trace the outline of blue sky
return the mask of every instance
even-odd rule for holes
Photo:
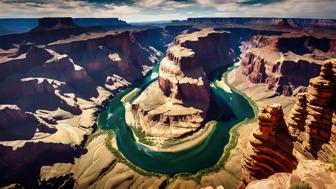
[[[336,18],[336,0],[48,0],[0,0],[0,17],[34,17],[57,16],[86,17],[118,17],[129,22],[152,21],[180,19],[185,19],[189,17],[287,17],[310,18]]]

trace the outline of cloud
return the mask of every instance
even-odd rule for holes
[[[334,0],[242,0],[128,0],[124,1],[120,0],[51,0],[47,1],[43,0],[0,0],[0,17],[32,17],[55,16],[90,17],[118,17],[127,21],[152,21],[159,20],[182,19],[189,17],[242,17],[281,17],[326,18],[336,18],[336,8]]]

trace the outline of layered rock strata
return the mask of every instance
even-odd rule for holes
[[[243,174],[244,182],[248,183],[254,179],[261,179],[273,174],[277,172],[289,172],[293,170],[296,166],[297,162],[295,158],[291,153],[293,146],[290,135],[288,133],[283,115],[282,109],[280,104],[273,104],[264,108],[263,108],[258,116],[259,123],[259,127],[254,130],[249,139],[249,144],[244,154],[244,159],[242,160]]]
[[[332,189],[336,187],[336,176],[334,172],[335,168],[333,164],[329,164],[321,161],[309,160],[306,160],[299,162],[297,168],[293,172],[289,173],[277,173],[265,179],[260,180],[251,182],[245,189],[258,189],[262,188],[265,189],[288,188],[296,186],[301,182],[307,183],[311,188],[317,188]]]
[[[203,29],[203,30],[189,34],[180,35],[168,49],[166,55],[163,59],[160,64],[158,81],[151,84],[132,104],[130,110],[135,118],[132,120],[126,117],[130,125],[142,128],[147,134],[164,138],[176,138],[196,131],[202,124],[209,106],[210,98],[210,90],[208,81],[206,75],[208,73],[216,67],[221,66],[231,62],[229,48],[225,42],[229,37],[229,33],[223,32],[216,32],[211,29]],[[223,50],[226,53],[222,54]]]
[[[7,173],[0,176],[0,187],[19,182],[23,187],[32,188],[47,187],[50,182],[55,187],[62,182],[69,182],[74,186],[77,179],[80,184],[85,178],[73,177],[71,171],[61,166],[73,166],[79,162],[83,162],[80,166],[95,171],[89,164],[75,159],[81,159],[82,155],[87,153],[88,149],[84,146],[92,132],[96,130],[96,121],[99,110],[110,98],[124,89],[134,81],[144,76],[158,61],[160,54],[150,43],[146,44],[135,38],[132,32],[109,32],[105,33],[94,33],[63,39],[64,36],[54,36],[58,41],[41,45],[31,44],[26,44],[16,47],[15,42],[8,38],[13,49],[6,50],[0,49],[0,114],[0,169]],[[54,164],[58,165],[48,170],[47,177],[51,179],[42,183],[39,180],[41,167]],[[111,164],[105,164],[96,173],[108,171]],[[60,29],[58,24],[46,28],[51,31]],[[69,27],[73,28],[72,23],[66,22]],[[131,168],[123,165],[126,171]],[[141,181],[142,176],[137,175]],[[61,170],[60,175],[55,176]],[[98,179],[98,175],[93,179]]]
[[[237,17],[233,18],[214,18],[208,17],[210,18],[189,18],[187,19],[187,23],[199,24],[220,25],[236,25],[253,26],[274,27],[272,28],[278,27],[285,28],[289,27],[294,28],[300,28],[304,27],[313,28],[335,28],[336,22],[334,19],[307,19],[285,18],[241,18]]]
[[[166,186],[166,177],[142,176],[123,163],[117,163],[117,159],[108,148],[106,144],[114,144],[116,140],[100,132],[89,138],[97,128],[96,122],[99,112],[109,99],[123,90],[136,80],[142,78],[158,61],[161,56],[160,50],[165,51],[169,39],[173,38],[186,27],[178,27],[168,30],[163,29],[116,32],[87,33],[89,29],[76,26],[70,19],[44,19],[40,25],[31,32],[0,37],[0,95],[0,170],[7,173],[0,176],[0,187],[49,188],[113,188],[120,187],[149,188],[147,187],[161,188]],[[157,42],[152,37],[153,33],[159,40],[162,36],[165,40]],[[50,34],[51,38],[45,38],[44,33]],[[103,156],[105,161],[100,161]]]
[[[250,138],[249,148],[244,154],[244,159],[242,160],[243,172],[243,185],[255,179],[261,179],[266,178],[276,172],[291,172],[296,166],[298,162],[305,160],[313,160],[317,159],[328,163],[332,158],[336,157],[335,134],[335,120],[336,74],[335,70],[336,62],[334,58],[326,61],[321,68],[319,76],[311,79],[306,93],[298,94],[297,101],[285,121],[281,114],[272,114],[277,116],[271,116],[273,111],[275,104],[262,110],[259,116],[259,125],[254,131]],[[269,120],[274,120],[268,130],[271,133],[276,133],[269,138],[264,138],[264,140],[259,140],[259,145],[256,145],[256,136],[268,136],[261,132],[265,127],[265,117],[264,112],[268,113]],[[280,123],[283,132],[277,133]],[[284,155],[288,161],[281,161]],[[281,111],[281,107],[276,106],[278,111]],[[276,167],[279,163],[283,166]],[[265,149],[271,149],[266,153]],[[284,144],[286,148],[282,147]],[[263,161],[267,159],[270,161]]]
[[[56,41],[60,39],[65,39],[74,36],[76,36],[90,32],[103,32],[104,30],[98,26],[92,27],[81,27],[75,24],[72,18],[60,18],[56,17],[54,18],[42,18],[38,19],[38,25],[32,29],[28,32],[17,34],[12,34],[0,36],[1,45],[0,43],[0,49],[9,49],[14,48],[19,45],[26,44],[30,44],[32,43],[42,45]]]
[[[319,38],[298,34],[291,33],[293,34],[285,34],[278,36],[254,36],[249,42],[244,44],[242,48],[241,73],[249,78],[252,83],[266,83],[269,89],[281,94],[289,96],[301,90],[302,92],[302,87],[308,86],[309,79],[318,75],[321,66],[325,60],[336,56],[333,44],[335,40],[324,38]]]

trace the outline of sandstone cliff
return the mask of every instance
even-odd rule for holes
[[[88,141],[88,137],[96,130],[96,121],[99,110],[110,98],[126,88],[134,81],[143,77],[157,63],[166,44],[162,42],[154,44],[146,30],[120,32],[86,33],[69,37],[72,33],[68,30],[81,31],[70,19],[42,20],[39,27],[28,33],[10,36],[2,36],[1,39],[6,39],[0,45],[0,113],[0,169],[7,173],[0,176],[0,187],[15,183],[27,188],[51,188],[62,187],[63,184],[78,188],[87,187],[108,171],[113,175],[123,173],[128,180],[132,177],[131,182],[136,186],[138,182],[142,183],[147,177],[138,174],[122,163],[118,166],[123,169],[114,169],[115,158],[106,147],[104,140],[99,140],[104,152],[94,144],[89,147],[83,145]],[[32,35],[37,36],[42,32],[50,32],[52,36],[55,31],[63,31],[65,35],[54,35],[52,40],[47,40],[41,35],[41,41],[30,40]],[[98,166],[92,166],[91,161],[102,162],[97,160],[100,152],[107,154],[106,161]],[[155,177],[147,183],[157,182],[158,187],[166,179],[159,179]],[[16,39],[22,39],[33,42],[18,45]],[[164,30],[160,29],[155,31],[161,35]],[[110,180],[108,175],[105,180],[102,184]],[[10,49],[2,48],[8,44]],[[166,36],[170,39],[175,36]],[[145,35],[140,38],[138,34]],[[73,170],[68,168],[73,166]],[[120,182],[116,178],[116,183]]]
[[[30,43],[42,45],[56,41],[60,39],[65,39],[70,37],[88,33],[93,32],[104,32],[103,28],[97,27],[81,27],[75,24],[72,18],[59,18],[42,18],[38,19],[38,25],[34,28],[27,32],[23,33],[16,34],[12,34],[0,36],[0,49],[10,49],[23,44],[32,44]]]
[[[243,174],[243,185],[255,179],[263,179],[277,172],[290,172],[295,169],[297,163],[306,160],[313,160],[317,159],[328,163],[332,158],[336,156],[335,135],[335,107],[336,89],[335,85],[336,79],[336,73],[335,71],[336,63],[335,59],[325,61],[321,69],[319,76],[311,79],[306,93],[297,95],[297,101],[285,121],[280,112],[282,107],[274,105],[262,110],[259,116],[259,127],[256,128],[251,136],[248,149],[244,154],[244,159],[242,160]],[[274,106],[276,106],[276,111],[274,110]]]
[[[253,132],[249,139],[250,141],[244,154],[244,159],[242,160],[243,174],[243,181],[247,183],[254,179],[261,179],[273,174],[277,172],[288,172],[292,170],[296,167],[297,161],[291,153],[293,146],[290,136],[286,128],[285,122],[282,110],[281,105],[277,104],[272,105],[262,109],[258,117],[259,122],[259,126]]]
[[[294,28],[300,28],[304,27],[313,28],[335,28],[336,21],[333,19],[307,19],[285,18],[238,18],[240,17],[232,18],[214,18],[208,17],[210,18],[189,18],[187,19],[187,23],[199,24],[220,25],[234,25],[255,26],[272,27],[289,28],[287,27]]]
[[[331,58],[336,56],[333,44],[335,40],[324,38],[319,38],[298,34],[285,34],[278,36],[254,36],[249,42],[244,44],[242,48],[242,57],[240,69],[242,74],[248,77],[251,82],[256,83],[266,83],[269,89],[281,94],[289,96],[302,90],[302,87],[308,86],[308,80],[313,77],[317,76],[320,68],[324,60]]]
[[[313,160],[306,160],[299,162],[297,168],[290,173],[277,173],[265,179],[260,180],[251,182],[245,189],[258,189],[262,188],[265,189],[288,188],[295,186],[301,182],[307,183],[310,187],[318,189],[321,188],[328,189],[332,189],[336,187],[336,176],[334,171],[335,169],[334,165],[319,161]]]
[[[215,68],[232,62],[231,54],[229,44],[225,41],[229,39],[229,33],[223,32],[216,32],[210,29],[205,29],[189,34],[185,34],[178,36],[168,49],[166,55],[160,63],[159,76],[158,80],[149,86],[132,104],[130,110],[135,118],[131,120],[127,118],[129,124],[135,127],[141,127],[147,134],[164,138],[174,138],[194,132],[199,129],[203,122],[210,103],[210,90],[208,81],[206,75]]]
[[[37,188],[40,169],[43,165],[52,164],[58,162],[73,163],[75,158],[79,158],[85,151],[83,146],[89,136],[96,128],[96,113],[99,107],[111,97],[135,80],[140,78],[154,66],[160,55],[154,48],[150,53],[145,49],[149,46],[140,46],[138,42],[132,39],[132,34],[128,32],[122,33],[104,33],[91,38],[83,36],[79,39],[73,38],[42,46],[31,45],[23,45],[19,48],[8,50],[0,55],[0,108],[1,131],[0,142],[0,169],[8,174],[0,176],[1,186],[12,183],[17,182],[29,188]],[[24,161],[18,158],[25,156]]]

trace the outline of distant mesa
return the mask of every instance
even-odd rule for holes
[[[107,30],[111,29],[129,27],[130,25],[126,22],[117,18],[74,18],[74,23],[80,26],[85,27],[90,27],[99,26]]]
[[[0,18],[0,35],[17,34],[27,32],[33,29],[57,29],[53,26],[61,25],[67,27],[73,27],[74,25],[82,27],[96,27],[98,26],[106,30],[111,30],[121,28],[130,27],[132,26],[124,21],[117,18],[82,18],[60,17],[47,17],[42,19],[36,18]],[[39,25],[42,27],[37,27]]]
[[[257,26],[278,27],[289,27],[300,28],[304,27],[327,28],[336,28],[336,20],[334,19],[310,19],[288,18],[249,18],[237,17],[217,18],[206,17],[202,18],[189,18],[185,21],[183,22],[186,22],[190,24],[216,24],[221,25],[226,24],[241,25]]]
[[[79,28],[79,26],[75,24],[72,18],[70,17],[45,17],[47,18],[42,18],[38,19],[38,26],[32,29],[31,31],[36,32],[36,31],[45,30],[55,30],[69,28]]]
[[[39,45],[40,44],[47,44],[59,40],[68,38],[71,36],[79,35],[84,33],[101,32],[105,31],[103,28],[98,26],[94,27],[82,27],[77,25],[72,18],[68,17],[56,17],[52,18],[42,18],[38,19],[38,26],[25,33],[15,34],[6,35],[0,36],[0,49],[7,49],[14,48],[19,45],[30,43]]]

